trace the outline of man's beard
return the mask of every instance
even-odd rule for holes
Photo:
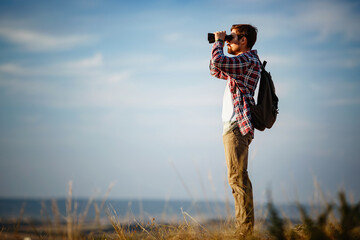
[[[228,50],[227,48],[228,53],[234,55],[234,51],[231,49],[232,48],[228,46]]]

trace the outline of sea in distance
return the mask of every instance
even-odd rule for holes
[[[233,202],[215,201],[166,200],[123,200],[109,199],[105,200],[97,199],[93,200],[85,199],[72,199],[70,202],[67,198],[49,199],[31,199],[9,198],[0,198],[0,222],[4,222],[17,220],[26,221],[45,221],[58,218],[63,222],[70,213],[74,217],[84,216],[84,220],[88,222],[94,221],[97,215],[103,222],[107,222],[110,216],[116,216],[120,222],[128,223],[136,221],[145,222],[155,220],[156,222],[169,223],[182,221],[189,216],[199,222],[224,219],[233,217],[234,213]],[[275,207],[282,212],[285,216],[293,221],[299,220],[299,210],[297,204],[275,204]],[[255,204],[255,218],[266,218],[267,214],[267,204]],[[303,206],[310,211],[310,206]]]

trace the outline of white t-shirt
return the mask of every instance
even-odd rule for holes
[[[222,116],[223,126],[223,134],[224,134],[236,127],[236,119],[233,101],[231,92],[230,91],[229,80],[227,80],[227,82],[224,93],[223,100]]]

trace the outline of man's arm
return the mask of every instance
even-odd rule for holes
[[[239,75],[243,74],[243,68],[247,68],[248,62],[246,58],[242,56],[230,57],[224,55],[223,50],[223,43],[220,42],[216,42],[213,46],[212,53],[212,57],[211,62],[214,68],[215,68],[219,71],[221,71],[234,78],[235,80]]]
[[[214,57],[216,57],[214,54],[215,49],[220,49],[221,52],[224,46],[224,42],[226,34],[226,31],[219,31],[221,32],[216,32],[214,33],[215,37],[215,42],[212,49],[212,57],[210,63],[210,74],[213,76],[218,77],[216,78],[227,80],[228,78],[228,74],[224,71],[220,70],[215,64]]]
[[[224,55],[223,50],[223,44],[220,40],[213,45],[212,53],[212,57],[210,63],[211,75],[224,80],[230,79],[230,89],[232,93],[236,84],[242,92],[247,92],[250,90],[254,90],[257,82],[253,79],[258,77],[253,77],[254,70],[258,69],[261,65],[255,66],[251,66],[250,62],[246,55],[239,56],[233,57],[228,57]]]
[[[210,67],[209,65],[211,75],[220,79],[227,80],[228,78],[228,74],[227,76],[226,72],[220,70],[214,63],[214,49],[220,48],[221,50],[223,47],[223,45],[224,43],[220,41],[216,41],[213,46],[212,53],[212,57],[210,61]]]
[[[223,52],[224,40],[226,35],[226,31],[219,32],[215,32],[215,42],[212,49],[212,56],[210,64],[211,75],[221,79],[228,79],[229,76],[237,80],[240,75],[243,74],[243,68],[247,68],[248,62],[246,58],[242,56],[232,57],[225,56]]]

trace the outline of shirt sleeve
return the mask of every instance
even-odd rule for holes
[[[221,79],[230,79],[230,84],[231,92],[235,94],[235,86],[240,89],[241,92],[248,94],[255,89],[260,70],[260,64],[255,55],[253,55],[257,52],[242,54],[232,57],[225,56],[223,52],[223,42],[215,42],[212,49],[212,55],[210,63],[210,67],[211,75]]]
[[[212,58],[211,58],[209,67],[210,69],[210,73],[211,75],[220,79],[226,80],[228,79],[228,75],[224,72],[220,70],[221,69],[217,67],[217,64],[215,64],[214,57],[214,50],[215,48],[219,48],[222,52],[224,42],[218,41],[216,41],[213,46],[212,51]]]
[[[210,64],[211,75],[223,79],[227,79],[229,76],[237,80],[240,75],[244,74],[244,70],[248,67],[249,63],[248,59],[244,56],[229,57],[224,55],[223,50],[223,43],[219,41],[218,41],[214,43],[212,50],[212,56]]]

